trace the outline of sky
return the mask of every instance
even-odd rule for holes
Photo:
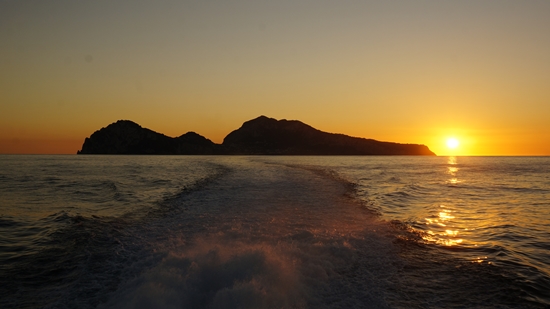
[[[469,0],[459,1],[279,0],[146,1],[0,0],[0,153],[75,153],[93,132],[120,119],[132,120],[147,128],[174,137],[192,130],[220,144],[226,135],[246,121],[262,115],[279,119],[297,119],[323,131],[392,142],[425,144],[438,155],[550,155],[550,1]],[[452,137],[460,142],[453,150],[445,142]]]

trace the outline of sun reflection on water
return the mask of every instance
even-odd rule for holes
[[[447,227],[448,224],[452,225],[452,221],[455,217],[452,210],[445,208],[445,205],[439,205],[440,210],[435,217],[429,218],[425,218],[426,224],[433,227],[428,229],[423,239],[428,242],[435,243],[440,245],[449,246],[454,246],[462,243],[463,239],[459,237],[459,229],[451,227]]]
[[[455,213],[457,212],[444,205],[440,204],[439,208],[435,214],[429,218],[425,218],[426,225],[428,225],[428,229],[427,232],[423,238],[425,241],[449,247],[458,245],[463,243],[464,241],[460,236],[460,228],[456,227],[456,218]],[[457,159],[454,155],[448,158],[448,164],[446,173],[452,177],[445,182],[448,184],[455,185],[459,183],[458,174],[459,169]]]
[[[461,215],[461,198],[458,192],[450,190],[445,202],[434,205],[430,212],[430,216],[424,219],[426,227],[422,238],[425,242],[434,244],[446,248],[452,248],[456,249],[469,247],[470,248],[479,246],[473,240],[472,235],[475,229],[468,225],[462,220],[471,218],[472,214],[468,212]],[[453,187],[463,182],[459,177],[459,165],[456,157],[451,156],[446,163],[445,172],[446,176],[444,183]],[[472,256],[470,260],[473,263],[483,263],[492,264],[487,256]]]
[[[449,156],[448,159],[448,164],[455,165],[457,164],[457,160],[456,156]]]
[[[457,177],[457,172],[458,174],[459,169],[457,166],[457,158],[453,156],[452,156],[448,158],[448,162],[447,162],[450,166],[447,167],[447,173],[452,176],[447,182],[448,183],[452,184],[450,185],[455,185],[459,183],[460,182]]]

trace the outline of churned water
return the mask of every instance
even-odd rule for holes
[[[550,305],[550,157],[231,157],[199,156],[0,156],[0,307],[5,308],[493,308],[544,308]]]

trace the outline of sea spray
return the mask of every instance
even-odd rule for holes
[[[390,237],[380,232],[388,227],[346,195],[348,189],[345,184],[308,171],[280,166],[263,167],[258,163],[239,166],[237,161],[232,172],[208,187],[181,200],[187,211],[182,213],[182,220],[175,217],[164,218],[154,226],[163,226],[171,235],[167,237],[159,236],[163,241],[156,241],[155,252],[164,252],[164,257],[160,263],[123,285],[111,298],[105,307],[120,307],[128,303],[130,307],[151,308],[156,306],[206,308],[318,308],[353,307],[380,308],[389,307],[384,298],[387,279],[394,275],[396,261]]]
[[[445,158],[378,157],[158,157],[6,156],[0,171],[0,190],[3,200],[0,222],[0,256],[2,260],[0,302],[1,308],[144,308],[188,305],[199,308],[241,307],[246,308],[407,308],[412,307],[435,308],[544,308],[549,304],[548,245],[547,213],[550,188],[545,158],[458,158],[452,166]],[[508,224],[494,224],[502,217],[490,215],[495,212],[504,214]],[[473,230],[460,225],[464,223],[487,223]]]

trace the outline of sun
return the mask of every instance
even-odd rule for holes
[[[448,148],[451,149],[456,149],[459,145],[460,144],[458,140],[455,138],[448,138],[446,142]]]

